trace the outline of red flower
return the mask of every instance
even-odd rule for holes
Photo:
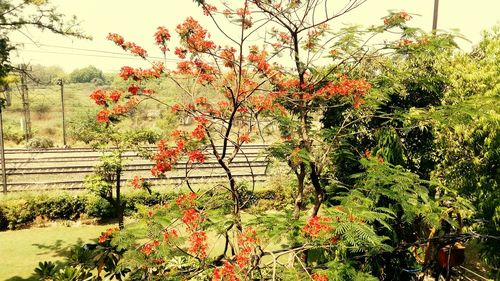
[[[98,240],[99,243],[103,243],[115,232],[119,230],[116,228],[110,228],[103,232],[102,231],[101,235]]]
[[[140,88],[140,87],[134,84],[131,84],[130,86],[129,84],[128,91],[129,92],[133,95],[136,95],[138,92]]]
[[[110,94],[111,101],[112,99],[113,101],[113,102],[117,103],[120,98],[122,93],[116,90],[114,91]]]
[[[183,211],[183,216],[180,220],[185,224],[187,228],[192,230],[197,228],[199,224],[202,220],[200,213],[193,208],[190,208]]]
[[[198,125],[192,133],[191,135],[195,138],[199,140],[201,140],[205,138],[205,131],[203,125]]]
[[[211,49],[215,49],[216,46],[213,41],[206,40],[209,36],[206,30],[195,20],[191,17],[189,17],[182,23],[177,26],[176,30],[184,44],[188,49],[192,53],[207,52]]]
[[[142,247],[141,252],[145,254],[146,255],[150,255],[150,254],[154,247],[158,246],[160,244],[158,240],[155,240],[151,242],[146,244]]]
[[[157,28],[157,32],[154,34],[155,42],[156,44],[160,46],[160,50],[164,53],[169,50],[168,49],[165,43],[170,40],[171,36],[169,32],[165,27],[161,26]]]
[[[317,273],[315,273],[311,275],[311,278],[316,281],[328,281],[328,276],[323,274]]]
[[[113,41],[116,45],[121,46],[124,44],[124,38],[118,34],[114,33],[109,33],[107,37],[107,39]]]
[[[238,139],[238,143],[241,144],[250,142],[250,138],[248,134],[243,134],[239,136]]]
[[[205,158],[204,154],[202,153],[198,150],[194,150],[187,153],[189,157],[189,161],[191,162],[195,162],[204,163],[206,159]]]
[[[206,97],[197,97],[195,101],[197,105],[198,104],[204,104],[208,102],[206,101],[208,101]]]
[[[90,98],[98,105],[106,105],[107,95],[106,91],[105,91],[101,89],[96,89],[90,94]]]
[[[131,182],[131,186],[132,185],[134,189],[140,189],[144,186],[145,180],[145,179],[141,177],[140,179],[138,176],[134,176],[134,177]]]
[[[191,193],[183,194],[179,195],[176,199],[176,202],[177,204],[180,208],[193,207],[195,202],[193,201],[195,200],[197,196],[196,193],[190,192]]]
[[[178,237],[178,235],[177,230],[174,229],[168,230],[166,228],[163,234],[165,242],[166,240],[167,242],[170,238],[171,237]]]
[[[224,63],[224,66],[227,67],[231,68],[235,66],[235,57],[236,49],[232,47],[225,47],[221,52],[219,56],[223,59]]]
[[[182,109],[182,105],[180,104],[174,104],[173,106],[172,104],[171,111],[173,113],[175,113]]]
[[[195,119],[199,125],[203,125],[203,126],[208,124],[209,122],[209,120],[204,116],[197,116],[193,119]]]
[[[146,50],[132,42],[127,42],[123,44],[123,45],[125,49],[130,51],[131,53],[141,57],[144,58],[148,55],[147,54]]]
[[[200,258],[206,258],[207,256],[206,250],[208,246],[207,243],[207,237],[205,231],[193,231],[190,236],[189,238],[190,246],[189,251],[194,254]]]
[[[203,8],[203,11],[204,15],[208,16],[211,13],[209,12],[213,12],[217,11],[217,8],[214,6],[206,4],[204,4],[202,8]]]
[[[188,52],[187,50],[182,48],[176,47],[174,53],[176,55],[181,59],[185,59],[186,57],[187,52]]]
[[[132,76],[134,76],[134,72],[135,72],[133,68],[128,66],[123,66],[120,71],[119,75],[122,79],[127,80]]]
[[[226,260],[222,268],[216,268],[213,273],[214,274],[212,280],[213,281],[225,280],[232,281],[237,281],[241,280],[236,276],[234,265],[227,261]]]
[[[165,141],[161,140],[158,145],[157,151],[154,160],[156,161],[156,165],[151,169],[152,175],[158,176],[162,174],[166,171],[170,171],[172,169],[172,165],[177,162],[177,161],[180,156],[181,151],[177,148],[172,148],[168,147]]]
[[[109,117],[110,113],[108,109],[104,108],[99,111],[97,115],[97,121],[101,123],[105,123],[109,121]]]
[[[318,237],[320,233],[325,233],[333,231],[333,227],[330,226],[326,224],[332,220],[328,218],[317,216],[308,219],[308,224],[303,227],[303,231],[308,235],[311,237]]]

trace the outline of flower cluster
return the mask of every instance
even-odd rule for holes
[[[141,248],[141,252],[146,255],[150,255],[154,247],[156,247],[160,245],[160,242],[158,240],[154,240],[151,242],[147,243]]]
[[[214,42],[206,39],[210,37],[210,36],[206,30],[195,20],[191,17],[188,17],[183,23],[177,26],[176,31],[180,36],[183,43],[188,51],[192,53],[203,53],[207,52],[216,48]]]
[[[177,147],[169,147],[166,142],[166,141],[162,140],[158,143],[156,155],[154,157],[155,162],[156,162],[155,166],[150,170],[154,176],[158,176],[164,173],[164,172],[172,170],[172,165],[176,163],[180,157],[181,150]]]
[[[319,46],[320,41],[322,37],[326,34],[329,28],[328,24],[324,23],[319,25],[315,28],[309,31],[308,30],[307,39],[305,43],[304,42],[303,48],[306,50],[316,50]]]
[[[387,27],[392,27],[400,25],[408,21],[412,18],[407,12],[401,11],[402,12],[393,13],[383,18],[384,25]]]
[[[223,60],[224,64],[225,67],[232,68],[235,66],[235,59],[236,49],[232,47],[227,47],[221,50],[219,55],[222,60]]]
[[[171,36],[169,32],[165,27],[161,26],[159,27],[158,27],[156,32],[154,35],[155,40],[155,44],[159,46],[161,51],[164,53],[165,53],[168,51],[167,42],[170,40]]]
[[[140,57],[145,58],[147,57],[147,51],[133,42],[126,42],[123,37],[115,33],[109,33],[107,37],[107,39],[112,41],[117,45],[121,47],[125,50]]]
[[[115,90],[110,92],[108,92],[102,89],[96,89],[90,94],[90,98],[98,105],[104,107],[97,113],[97,122],[104,123],[108,122],[111,115],[120,115],[128,111],[136,105],[137,100],[133,98],[129,99],[122,105],[118,104],[119,101],[123,94],[123,92]]]
[[[311,275],[311,278],[316,281],[327,281],[329,280],[327,275],[319,273],[315,273]]]
[[[303,228],[304,233],[308,236],[314,238],[318,237],[321,234],[329,233],[335,229],[327,223],[331,223],[331,219],[326,217],[317,216],[313,216],[315,217],[309,218],[308,222]]]
[[[176,199],[176,204],[181,208],[192,208],[196,203],[195,201],[197,197],[196,193],[190,192],[191,193],[183,194],[179,195]]]
[[[207,257],[207,239],[206,232],[201,228],[201,224],[204,220],[204,214],[200,212],[195,209],[195,202],[196,194],[192,193],[179,195],[176,201],[177,205],[182,211],[183,215],[181,219],[185,226],[186,231],[189,236],[189,247],[188,251],[199,258],[203,259]]]
[[[164,67],[163,63],[155,63],[150,69],[134,68],[127,66],[122,67],[120,71],[119,76],[124,80],[126,80],[131,79],[135,81],[140,81],[149,79],[160,78],[161,74],[163,74],[165,70]]]
[[[164,231],[163,236],[165,241],[168,241],[173,237],[177,238],[179,235],[176,229],[170,229],[170,230],[166,228]]]
[[[130,185],[135,189],[142,189],[144,187],[145,183],[145,179],[143,177],[139,178],[138,176],[133,176],[135,177],[131,180]]]
[[[402,37],[394,44],[394,48],[398,49],[402,48],[406,48],[411,47],[416,48],[422,46],[428,45],[430,42],[430,41],[427,37],[423,36],[414,40]]]
[[[208,16],[210,13],[218,11],[216,10],[218,9],[214,6],[208,4],[204,4],[202,8],[203,10],[204,15]]]
[[[258,246],[259,241],[256,230],[251,227],[248,227],[238,235],[238,244],[239,250],[237,254],[233,257],[232,261],[225,261],[223,266],[215,269],[214,268],[212,281],[227,280],[241,280],[237,277],[240,272],[243,276],[249,269],[251,259],[253,254],[255,253],[254,249]]]
[[[214,268],[212,281],[220,281],[224,280],[233,281],[239,281],[240,279],[236,276],[235,267],[231,262],[225,261],[224,265],[222,267],[216,268],[215,269]]]
[[[250,53],[247,58],[249,62],[253,64],[259,72],[267,73],[268,70],[269,72],[270,65],[268,61],[267,62],[268,54],[265,50],[261,50],[256,46],[251,46],[250,49]]]
[[[99,244],[100,243],[103,243],[107,241],[108,239],[113,233],[118,231],[118,228],[108,228],[104,233],[103,231],[98,239]]]
[[[363,79],[349,79],[345,76],[341,76],[339,81],[335,83],[329,82],[323,87],[316,91],[315,96],[324,97],[322,98],[328,99],[332,97],[337,95],[348,96],[352,96],[354,101],[353,102],[353,106],[356,108],[360,106],[364,102],[362,98],[371,88],[371,84]]]
[[[247,4],[247,2],[245,2],[245,6],[242,8],[240,8],[236,9],[236,15],[241,19],[242,25],[244,29],[248,29],[252,27],[253,23],[252,20],[251,13]]]

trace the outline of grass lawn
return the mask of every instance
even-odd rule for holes
[[[35,267],[37,267],[39,261],[54,261],[63,260],[71,246],[80,242],[89,242],[99,236],[101,232],[112,226],[110,225],[73,225],[70,227],[59,225],[42,228],[34,228],[12,231],[0,232],[0,280],[37,280],[33,275]]]

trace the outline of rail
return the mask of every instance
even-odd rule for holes
[[[32,150],[26,149],[7,149],[6,154],[7,191],[70,189],[84,189],[85,176],[93,172],[101,156],[113,150],[96,150],[84,148],[59,149]],[[123,157],[127,160],[123,170],[122,181],[126,182],[136,175],[142,176],[150,181],[154,185],[159,185],[169,182],[177,182],[188,179],[192,182],[202,183],[209,182],[219,182],[226,176],[216,160],[208,158],[204,163],[188,163],[184,159],[173,166],[173,171],[163,178],[155,178],[150,176],[150,171],[154,164],[149,160],[141,157],[132,151],[126,151]],[[267,147],[266,145],[255,144],[242,146],[243,153],[238,153],[229,167],[234,168],[233,177],[238,178],[246,178],[250,180],[261,181],[265,180],[269,161],[264,156],[263,152]],[[149,150],[154,150],[154,147],[144,147]],[[189,168],[190,172],[185,170]]]

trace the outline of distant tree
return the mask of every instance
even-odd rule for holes
[[[74,71],[69,74],[69,81],[75,83],[91,83],[102,84],[105,80],[104,74],[103,74],[102,70],[99,69],[93,66],[89,66],[84,68],[76,69]]]
[[[58,79],[63,79],[66,75],[63,69],[59,66],[45,66],[41,65],[37,64],[39,65],[33,65],[32,67],[32,71],[31,73],[36,83],[40,83],[45,85],[50,84],[55,84]]]
[[[79,29],[79,25],[76,17],[72,17],[68,20],[66,16],[57,12],[55,7],[50,4],[48,0],[2,0],[0,3],[0,77],[5,76],[10,70],[12,66],[9,60],[10,51],[16,49],[16,46],[9,41],[9,34],[24,27],[34,27],[42,31],[47,30],[54,33],[67,36],[73,36],[79,38],[90,38],[82,33]]]

